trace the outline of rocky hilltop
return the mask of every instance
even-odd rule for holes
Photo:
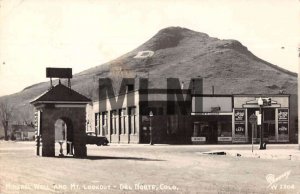
[[[111,77],[117,81],[122,77],[128,77],[137,78],[141,77],[150,79],[150,87],[165,87],[166,83],[166,78],[178,78],[186,84],[187,86],[191,78],[203,77],[204,83],[204,93],[211,94],[211,86],[214,86],[216,94],[249,94],[253,93],[258,94],[277,94],[281,89],[287,93],[292,95],[291,102],[295,108],[290,110],[296,112],[297,102],[296,96],[297,92],[297,74],[286,70],[275,65],[269,63],[253,55],[246,47],[236,40],[222,40],[211,37],[206,34],[179,27],[170,27],[161,30],[150,39],[140,46],[132,51],[112,61],[86,70],[73,76],[72,83],[72,88],[81,93],[95,100],[97,99],[98,82],[98,78],[103,77]],[[27,87],[21,92],[6,96],[0,98],[0,101],[6,100],[10,104],[14,105],[14,119],[20,121],[26,120],[30,121],[33,117],[32,107],[29,105],[29,101],[49,88],[49,82],[43,82]],[[152,58],[133,58],[141,51],[154,51]]]

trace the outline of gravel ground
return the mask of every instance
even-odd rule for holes
[[[34,142],[5,142],[1,141],[0,146],[0,193],[128,193],[300,193],[300,166],[298,160],[283,157],[291,152],[298,157],[297,145],[269,145],[267,150],[259,151],[255,145],[255,151],[262,157],[246,157],[251,150],[251,145],[207,145],[189,146],[167,145],[113,145],[102,147],[88,145],[88,157],[84,159],[77,159],[70,157],[58,158],[35,157]],[[225,151],[228,155],[209,155],[202,152]],[[270,153],[277,154],[277,157],[270,158],[264,157]],[[240,153],[242,157],[237,157],[235,153]]]

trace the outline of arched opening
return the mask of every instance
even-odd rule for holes
[[[57,120],[56,121],[54,125],[55,127],[55,156],[59,156],[72,155],[74,154],[73,147],[73,128],[71,120],[67,118],[61,118]]]

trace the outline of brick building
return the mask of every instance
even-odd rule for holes
[[[111,143],[149,143],[150,139],[150,118],[153,134],[154,143],[170,143],[174,144],[209,143],[215,144],[220,143],[250,143],[252,136],[252,129],[254,141],[259,141],[260,133],[256,126],[253,130],[249,120],[250,116],[260,109],[256,101],[260,98],[271,98],[271,104],[263,107],[262,111],[263,117],[262,123],[264,130],[264,137],[266,142],[288,142],[295,137],[296,129],[292,128],[290,122],[290,96],[286,94],[276,94],[264,95],[258,94],[240,95],[212,95],[194,94],[189,90],[174,91],[165,89],[141,89],[137,90],[131,90],[116,97],[123,99],[123,103],[111,104],[115,101],[115,97],[105,98],[94,102],[87,107],[87,119],[90,126],[86,130],[95,132],[98,135],[107,137]],[[175,98],[170,98],[170,93],[180,95]],[[153,117],[148,116],[151,110]]]

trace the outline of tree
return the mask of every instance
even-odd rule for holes
[[[7,142],[8,138],[8,125],[10,120],[12,116],[12,107],[6,102],[0,102],[0,120],[2,125],[4,129],[5,139]]]

